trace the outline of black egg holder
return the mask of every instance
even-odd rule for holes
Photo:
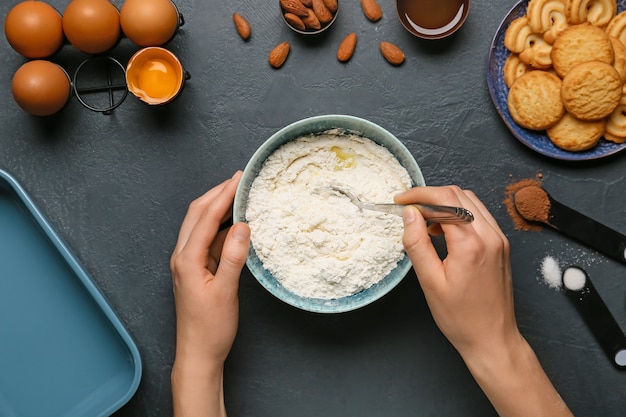
[[[83,61],[76,70],[72,81],[74,94],[80,103],[86,108],[92,111],[108,115],[112,114],[113,110],[120,106],[124,101],[128,95],[128,89],[126,83],[114,83],[114,72],[121,72],[124,78],[126,71],[124,66],[115,58],[108,56],[94,56]],[[105,61],[106,65],[102,67],[106,78],[106,84],[93,86],[80,86],[80,74],[92,64],[101,62]],[[87,95],[97,94],[98,93],[104,93],[108,94],[108,105],[104,107],[92,104],[86,99]],[[114,92],[117,91],[122,91],[120,97],[116,98]]]
[[[128,95],[129,91],[126,81],[126,68],[120,61],[113,57],[108,55],[93,55],[81,62],[74,73],[72,79],[65,69],[60,65],[70,81],[70,87],[73,94],[82,106],[92,111],[107,115],[111,115],[115,109],[123,103]],[[91,67],[98,63],[105,63],[97,73],[104,74],[105,81],[100,85],[86,85],[86,80],[84,74],[91,70]],[[185,24],[185,20],[183,16],[178,10],[176,4],[172,1],[178,17],[178,24],[176,30],[170,39],[162,45],[166,45],[172,41],[176,36],[180,28]],[[108,99],[105,104],[94,104],[88,97],[103,93],[108,94]],[[178,97],[184,88],[186,81],[190,79],[191,75],[183,69],[183,82],[179,91],[176,96],[172,100]],[[114,75],[121,73],[123,81],[118,81]],[[125,37],[123,32],[118,40],[118,44]],[[59,49],[70,43],[65,39],[64,43]]]

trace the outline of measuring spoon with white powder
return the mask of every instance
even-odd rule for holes
[[[582,268],[572,266],[565,269],[562,274],[563,286],[567,294],[590,329],[606,354],[615,367],[622,370],[626,370],[626,337],[613,316],[596,290],[588,276]]]

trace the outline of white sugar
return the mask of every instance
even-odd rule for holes
[[[586,276],[583,270],[575,267],[571,267],[566,269],[563,275],[563,282],[566,288],[573,291],[578,291],[584,288],[586,281]]]
[[[561,271],[559,264],[557,260],[551,256],[547,256],[542,260],[541,267],[541,271],[543,278],[544,282],[551,288],[557,289],[561,288],[562,284]]]

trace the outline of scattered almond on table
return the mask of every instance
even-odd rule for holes
[[[300,31],[316,31],[321,29],[332,21],[338,9],[338,0],[279,0],[284,20],[293,28]],[[336,55],[339,62],[346,63],[352,58],[356,50],[357,38],[356,32],[350,32],[339,44]],[[382,41],[380,45],[381,54],[386,61],[395,66],[400,66],[405,60],[405,55],[399,47],[389,42]],[[290,43],[286,41],[277,45],[269,52],[268,61],[271,67],[277,69],[283,66],[290,52]],[[361,7],[366,18],[372,22],[382,19],[382,9],[376,0],[360,0]],[[233,21],[236,29],[241,38],[246,41],[251,37],[251,28],[249,23],[240,13],[233,13]]]
[[[233,20],[236,30],[243,40],[248,40],[251,34],[251,28],[248,21],[244,17],[237,13],[233,13]]]
[[[346,36],[340,44],[338,48],[337,55],[337,59],[341,62],[347,62],[353,55],[356,47],[357,39],[356,33],[352,32]]]
[[[290,51],[290,44],[285,41],[278,45],[270,52],[268,60],[269,64],[274,68],[278,69],[284,64]]]
[[[376,0],[361,0],[360,2],[363,11],[367,19],[373,22],[379,21],[382,17],[382,11],[379,5]]]
[[[405,61],[405,56],[401,49],[392,43],[384,41],[380,43],[380,51],[383,56],[390,64],[395,65],[400,65]]]

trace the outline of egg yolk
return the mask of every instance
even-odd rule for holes
[[[348,169],[353,168],[356,164],[356,159],[355,155],[349,153],[344,151],[344,150],[337,146],[331,147],[331,151],[335,153],[337,159],[338,165],[335,169],[336,170]]]
[[[177,92],[180,84],[176,71],[170,63],[160,59],[150,59],[142,66],[137,73],[137,79],[138,87],[146,93],[149,97],[156,98],[169,98]]]

